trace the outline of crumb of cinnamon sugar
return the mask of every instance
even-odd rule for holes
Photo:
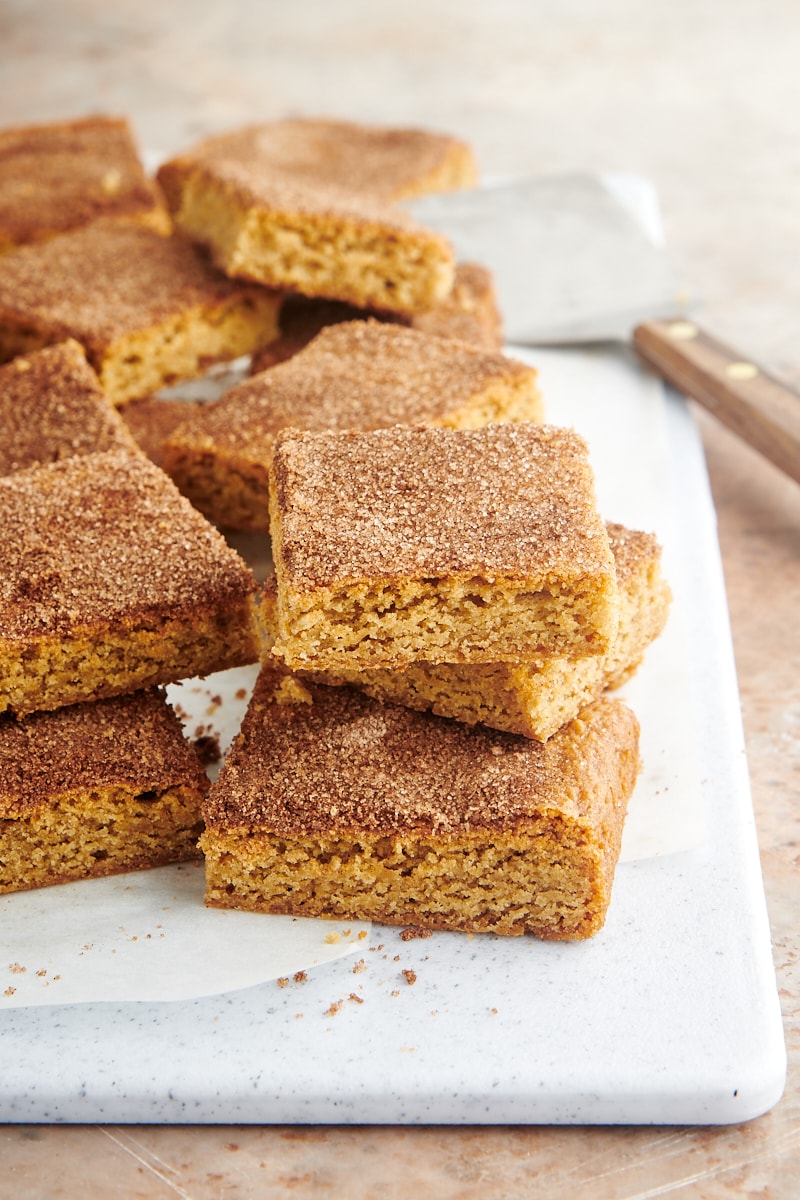
[[[325,1014],[327,1016],[331,1016],[335,1015],[340,1012],[343,1006],[343,1000],[339,1000],[332,1003],[326,1011]]]
[[[366,964],[364,959],[362,958],[355,963],[352,969],[352,974],[358,974],[363,973],[366,969]]]
[[[300,971],[296,972],[293,978],[295,983],[303,983],[307,981],[307,973],[301,969]]]
[[[359,1004],[363,1004],[364,1002],[363,998],[356,994],[351,992],[348,997],[350,1000]]]
[[[16,991],[16,987],[10,986],[4,991],[4,996],[10,997],[14,995]]]
[[[289,981],[288,977],[279,977],[277,980],[277,987],[284,988],[288,986]]]
[[[498,1009],[494,1007],[490,1009],[490,1013],[493,1015],[497,1015],[498,1013]]]
[[[220,761],[222,754],[219,736],[212,733],[207,733],[196,737],[192,743],[196,753],[200,761],[203,766],[209,766]]]
[[[394,962],[399,962],[400,960],[400,955],[395,955],[393,959]]]
[[[46,969],[41,969],[36,972],[37,977],[42,977],[46,976],[47,972]]]
[[[400,994],[399,990],[392,990],[391,995],[392,997],[396,997]]]
[[[327,934],[324,940],[328,944],[334,945],[339,943],[341,939],[341,935],[337,931]]]
[[[417,980],[417,976],[415,971],[411,969],[404,969],[402,973],[406,981],[409,986],[414,984]]]
[[[26,967],[16,962],[9,965],[9,969],[11,973],[15,974],[19,974],[24,973],[28,970]]]
[[[408,941],[416,939],[426,939],[432,937],[432,931],[418,927],[411,927],[403,929],[399,935],[402,941]]]
[[[236,699],[241,701],[245,699],[247,695],[247,690],[244,688],[238,688],[235,694]]]
[[[367,930],[360,930],[357,936],[357,940],[361,941],[367,938]]]

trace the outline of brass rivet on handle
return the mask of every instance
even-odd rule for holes
[[[687,321],[676,321],[668,326],[668,332],[671,337],[677,340],[689,340],[695,338],[699,332],[698,327]]]
[[[725,369],[726,376],[736,380],[749,380],[755,378],[759,373],[759,369],[755,364],[745,361],[738,361],[729,364]]]

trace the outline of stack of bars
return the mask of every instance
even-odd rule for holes
[[[585,445],[575,433],[546,425],[535,370],[505,355],[490,275],[480,264],[457,263],[447,240],[413,222],[401,209],[408,196],[473,186],[477,172],[469,146],[449,136],[320,120],[278,120],[209,139],[167,162],[148,180],[124,120],[95,118],[0,133],[0,362],[0,736],[0,891],[10,891],[206,855],[207,904],[261,911],[561,939],[587,938],[605,922],[627,806],[639,769],[637,718],[605,693],[629,676],[665,622],[669,599],[654,538],[601,520]],[[261,672],[239,735],[212,788],[165,697],[163,685],[261,660]],[[251,375],[208,405],[163,395],[165,387],[249,355]],[[272,539],[275,573],[259,597],[253,574],[219,530],[251,530]]]
[[[0,131],[0,362],[0,481],[0,564],[0,891],[11,891],[196,857],[207,778],[164,696],[162,685],[257,660],[260,650],[253,573],[159,468],[165,436],[192,408],[153,397],[159,388],[202,375],[211,364],[251,354],[255,371],[293,355],[325,324],[370,317],[402,330],[418,323],[489,345],[499,341],[499,324],[486,271],[455,264],[445,240],[414,226],[394,205],[404,196],[472,182],[475,164],[464,143],[440,135],[315,121],[279,122],[206,145],[164,167],[159,180],[147,178],[127,121],[108,116]],[[273,276],[190,230],[195,159],[213,158],[225,179],[228,213],[211,183],[212,222],[235,223],[246,208],[260,221],[271,202],[256,178],[232,183],[227,174],[253,162],[255,142],[277,202],[278,242],[301,240]],[[295,297],[296,272],[306,279],[308,247],[337,228],[349,249],[335,252],[336,270],[352,277],[345,289],[322,277]],[[387,253],[397,261],[380,294],[364,282],[385,266]]]
[[[102,390],[79,345],[71,341],[16,358],[0,370],[0,523],[0,893],[197,858],[202,803],[209,781],[167,700],[161,685],[257,660],[259,645],[253,573],[217,532],[140,451]]]
[[[606,918],[626,810],[639,770],[638,723],[628,707],[602,693],[627,678],[665,622],[669,598],[654,538],[600,521],[585,444],[571,431],[525,422],[471,430],[398,426],[380,431],[282,432],[275,441],[270,478],[270,512],[276,577],[265,590],[263,613],[270,649],[241,733],[204,807],[208,903],[290,914],[367,919],[426,928],[578,939],[595,934]]]

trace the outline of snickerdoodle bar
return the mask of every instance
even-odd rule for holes
[[[250,570],[219,534],[176,490],[171,481],[142,455],[113,451],[69,459],[0,478],[0,710],[10,709],[19,714],[127,692],[256,661],[259,648],[254,602],[255,580]]]
[[[195,751],[183,735],[179,721],[158,688],[17,719],[7,713],[0,718],[0,894],[156,866],[200,856],[196,843],[202,828],[200,808],[209,784]]]
[[[556,656],[523,663],[432,664],[420,660],[401,670],[375,668],[370,670],[339,669],[334,672],[301,672],[302,676],[321,683],[356,686],[372,697],[473,724],[478,723],[544,741],[575,716],[605,689],[617,687],[635,673],[646,649],[664,629],[672,595],[661,571],[661,550],[654,536],[616,524],[608,524],[609,543],[614,556],[620,603],[619,627],[609,653],[578,659]],[[262,624],[266,632],[266,650],[275,624],[275,589],[273,576],[265,585],[262,604]]]
[[[205,831],[200,842],[206,859],[206,902],[212,905],[294,915],[369,920],[427,928],[570,939],[588,938],[603,926],[610,898],[625,814],[638,772],[638,722],[620,701],[599,700],[545,743],[380,703],[350,688],[327,688],[263,670],[238,739],[204,806]]]
[[[474,349],[466,344],[373,320],[342,323],[324,328],[304,349],[287,361],[233,387],[219,402],[199,407],[167,439],[163,448],[163,467],[193,504],[218,525],[236,529],[269,530],[269,472],[276,435],[287,427],[306,430],[378,429],[398,424],[421,424],[454,428],[474,428],[497,422],[542,421],[543,408],[535,370],[515,359]]]
[[[195,247],[178,237],[165,237],[143,226],[106,218],[38,245],[25,246],[0,257],[0,362],[70,337],[82,344],[106,394],[114,404],[153,392],[169,383],[199,375],[211,363],[250,353],[276,335],[280,298],[265,288],[234,282],[215,270]]]
[[[268,286],[408,314],[430,308],[450,293],[454,276],[453,251],[445,239],[417,224],[396,206],[396,200],[430,191],[468,186],[475,180],[475,165],[469,148],[457,139],[416,130],[387,129],[338,121],[292,119],[248,127],[211,138],[162,165],[157,175],[177,227],[209,248],[216,264],[230,276],[260,281]]]
[[[37,242],[87,224],[103,216],[140,221],[165,233],[171,224],[159,189],[145,174],[128,121],[107,115],[82,118],[0,130],[0,254],[19,245]]]
[[[270,518],[277,585],[277,638],[272,651],[291,668],[332,670],[406,666],[415,661],[458,663],[524,662],[555,655],[577,658],[608,653],[616,632],[619,608],[615,568],[605,525],[597,513],[593,478],[584,441],[571,430],[525,423],[466,430],[398,426],[370,432],[306,433],[288,430],[276,439],[271,476]]]

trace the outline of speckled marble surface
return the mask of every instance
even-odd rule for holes
[[[55,7],[8,0],[0,9],[0,113],[4,124],[95,111],[130,113],[143,144],[174,150],[198,135],[254,118],[303,111],[438,126],[470,137],[485,171],[581,168],[636,171],[654,179],[662,200],[667,236],[694,287],[704,324],[786,378],[800,384],[797,330],[800,313],[800,161],[798,146],[800,11],[791,0],[740,3],[603,0],[596,4],[409,2],[399,11],[357,0],[284,6],[183,0],[170,6],[69,0]],[[328,1194],[358,1197],[423,1193],[436,1198],[559,1196],[599,1200],[671,1195],[792,1197],[800,1165],[800,1023],[797,901],[800,702],[796,600],[800,586],[800,494],[794,485],[703,414],[698,414],[717,510],[758,834],[789,1057],[789,1079],[784,1097],[771,1112],[745,1125],[719,1129],[633,1128],[344,1128],[6,1127],[2,1132],[3,1187],[22,1200],[42,1196],[230,1197]]]

